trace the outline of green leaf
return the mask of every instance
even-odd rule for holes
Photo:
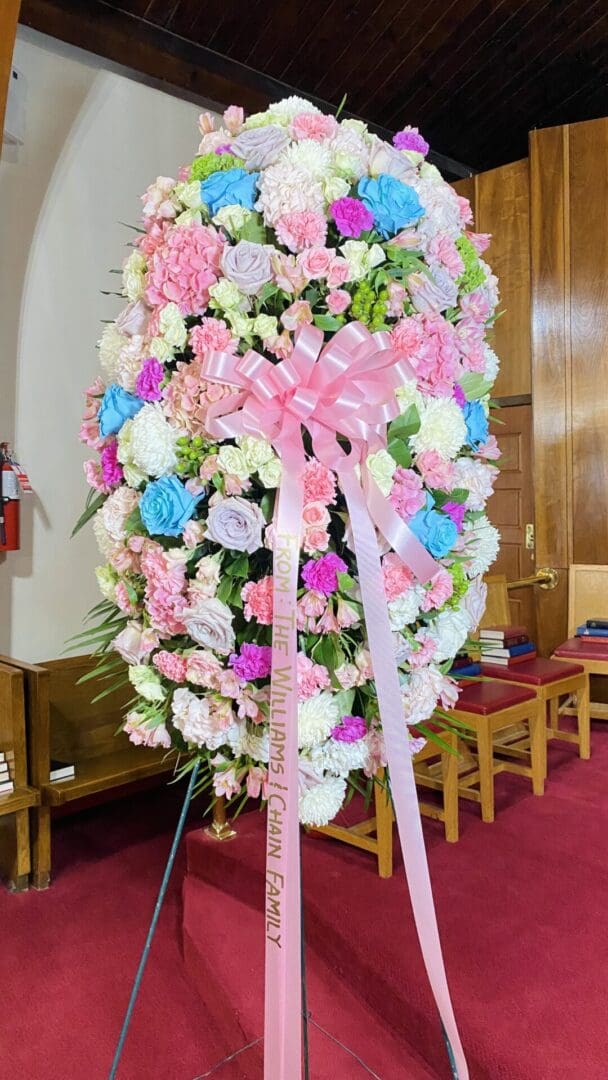
[[[407,468],[411,465],[412,457],[410,450],[406,443],[400,439],[393,438],[389,441],[387,449],[390,455],[394,458],[398,465]]]
[[[412,403],[404,413],[391,422],[388,429],[389,440],[398,439],[405,440],[419,431],[421,422],[416,406]]]
[[[138,506],[127,516],[124,527],[126,535],[129,536],[144,531],[144,527],[139,508]]]
[[[272,282],[267,282],[264,286],[260,294],[259,300],[262,305],[266,303],[275,296],[280,291],[278,286]]]
[[[233,586],[232,578],[227,573],[220,582],[216,595],[218,599],[224,603],[228,603]]]
[[[464,504],[469,494],[467,489],[456,488],[448,493],[441,491],[433,491],[433,495],[435,500],[435,504],[436,508],[441,509],[446,503],[451,502],[460,504]]]
[[[333,701],[337,706],[339,711],[340,717],[351,714],[355,693],[355,689],[344,690],[334,695],[333,696]]]
[[[312,309],[319,299],[320,295],[320,291],[316,288],[310,285],[304,292],[304,298],[310,305]]]
[[[350,593],[354,587],[356,583],[354,579],[346,572],[337,571],[337,577],[340,591],[343,592]]]
[[[337,331],[343,325],[343,321],[331,315],[314,315],[314,325],[324,331]]]
[[[478,399],[484,396],[489,392],[493,384],[492,382],[485,379],[481,373],[475,372],[466,372],[458,379],[467,400],[470,401]]]
[[[108,495],[100,492],[87,506],[74,527],[71,534],[72,539],[104,504]]]
[[[249,556],[245,553],[243,553],[238,556],[230,563],[226,563],[225,570],[227,574],[234,578],[247,578],[249,573]]]
[[[260,216],[256,214],[248,219],[239,231],[239,239],[248,241],[258,244],[265,244],[267,240],[267,233]]]

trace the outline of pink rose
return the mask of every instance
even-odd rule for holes
[[[306,249],[298,255],[297,262],[306,278],[310,280],[320,279],[326,277],[329,271],[335,256],[333,250],[323,247],[316,247]]]
[[[340,256],[335,256],[332,261],[327,276],[327,284],[328,288],[333,289],[338,288],[346,282],[350,276],[350,267],[348,261]]]
[[[330,536],[326,529],[315,526],[305,529],[302,544],[304,551],[308,554],[313,554],[318,551],[325,551],[329,545]]]
[[[234,246],[227,246],[224,250],[221,265],[226,277],[237,285],[240,290],[247,295],[258,295],[266,284],[272,279],[272,269],[269,255],[263,245],[245,240],[241,240]]]
[[[131,620],[120,633],[113,639],[112,648],[129,664],[140,664],[143,658],[157,646],[159,642],[158,634],[150,630],[143,630],[141,624]]]
[[[349,306],[351,302],[351,295],[345,290],[338,289],[330,291],[327,295],[326,300],[328,311],[335,316],[343,313]]]
[[[455,482],[455,472],[453,462],[444,461],[436,450],[428,450],[420,452],[416,459],[416,465],[422,476],[425,485],[430,488],[448,491],[453,489]]]
[[[304,505],[302,518],[306,526],[313,526],[324,527],[330,524],[330,515],[324,502],[318,501]]]

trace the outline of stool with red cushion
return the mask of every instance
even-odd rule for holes
[[[608,676],[608,637],[605,642],[589,641],[586,636],[571,638],[558,647],[553,654],[555,658],[571,660],[583,666],[588,676],[595,675]],[[608,719],[608,704],[590,701],[590,717],[604,720]],[[574,707],[560,708],[562,714],[576,715],[578,704]]]
[[[549,721],[546,733],[548,739],[558,739],[578,745],[580,757],[587,760],[590,756],[590,746],[589,675],[582,664],[555,659],[537,658],[508,667],[484,662],[481,666],[483,675],[515,684],[533,687],[549,714]],[[565,731],[559,727],[559,698],[573,694],[577,694],[577,732]]]
[[[505,681],[466,681],[462,686],[457,708],[449,710],[449,714],[473,731],[477,747],[473,768],[459,777],[459,794],[480,803],[482,820],[488,823],[494,821],[494,776],[502,772],[510,772],[531,778],[533,791],[537,795],[543,795],[546,770],[546,748],[544,706],[537,695],[535,688],[518,686]],[[529,736],[529,763],[500,760],[494,756],[494,738],[498,733],[523,724],[527,725]]]

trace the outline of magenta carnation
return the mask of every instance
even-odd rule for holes
[[[331,730],[331,737],[336,740],[343,742],[350,743],[358,741],[364,737],[366,733],[366,723],[363,717],[348,715],[342,717],[341,723]]]
[[[345,196],[333,202],[330,207],[330,212],[341,235],[358,239],[362,232],[370,229],[374,223],[373,213],[359,200],[351,197]]]
[[[267,677],[270,673],[272,665],[272,650],[270,646],[259,646],[255,644],[244,643],[241,647],[240,652],[232,654],[228,661],[238,678],[248,682],[257,679]]]
[[[429,150],[429,144],[419,133],[417,128],[412,128],[408,127],[395,134],[393,138],[393,145],[399,150],[413,151],[426,156]]]
[[[137,378],[135,386],[135,391],[138,397],[148,402],[161,400],[162,396],[160,386],[164,377],[164,371],[163,367],[157,359],[150,357],[144,361],[142,368]]]
[[[310,560],[304,564],[301,574],[303,580],[308,589],[327,595],[334,593],[338,587],[337,572],[347,572],[347,565],[337,554],[330,552],[317,560]]]
[[[113,439],[101,450],[101,469],[104,482],[107,486],[112,486],[120,483],[123,478],[123,470],[117,459],[117,440]]]
[[[465,504],[448,501],[442,507],[443,512],[449,516],[456,526],[459,532],[462,530],[463,526],[465,510]]]

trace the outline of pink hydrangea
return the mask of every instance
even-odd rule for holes
[[[272,625],[273,595],[273,576],[267,576],[257,581],[247,582],[241,592],[241,597],[244,603],[244,615],[247,620],[253,619],[261,625]]]
[[[318,212],[303,210],[282,215],[275,224],[275,229],[279,242],[293,252],[298,253],[309,247],[316,247],[325,245],[327,230],[327,223],[324,215]]]
[[[183,657],[176,653],[165,650],[161,650],[153,655],[153,663],[159,672],[167,678],[176,683],[181,683],[186,680],[187,660]]]
[[[388,602],[392,602],[407,591],[414,583],[413,574],[397,554],[391,552],[384,556],[382,563],[382,571],[385,594]]]
[[[309,139],[320,142],[330,139],[338,132],[338,124],[335,117],[321,113],[303,112],[295,116],[291,123],[291,133],[293,138],[297,140]]]
[[[117,451],[118,445],[116,439],[112,439],[101,451],[101,466],[104,483],[109,487],[119,484],[123,478],[123,469],[117,459]]]
[[[211,405],[234,392],[233,388],[223,384],[205,382],[201,375],[202,359],[197,357],[191,363],[179,362],[169,382],[163,391],[164,411],[168,418],[174,420],[177,426],[194,436],[207,434],[206,423],[207,415]]]
[[[164,243],[155,250],[150,261],[147,277],[146,298],[151,305],[163,306],[169,302],[175,302],[183,315],[202,314],[206,309],[209,299],[209,287],[217,282],[220,272],[220,263],[225,243],[223,236],[212,226],[194,224],[170,228],[164,239]]]
[[[211,317],[206,317],[190,331],[189,342],[195,356],[203,358],[208,350],[223,351],[234,354],[238,345],[238,340],[234,338],[230,329],[224,320]]]
[[[453,462],[444,460],[436,450],[424,450],[416,456],[416,466],[421,474],[425,485],[430,488],[446,491],[452,490],[455,484],[455,471]]]
[[[334,474],[324,465],[313,458],[307,462],[303,473],[304,495],[304,503],[319,502],[329,505],[335,501],[336,495],[336,480]]]
[[[351,295],[345,290],[337,289],[329,292],[326,297],[326,303],[329,313],[335,316],[343,313],[349,306],[351,302]]]
[[[440,609],[451,597],[453,593],[453,580],[451,575],[445,568],[440,568],[431,580],[430,588],[426,591],[421,604],[422,610],[426,612],[436,609]]]
[[[419,391],[436,396],[451,396],[453,383],[458,373],[462,346],[454,326],[437,313],[418,314],[401,320],[390,334],[394,345],[405,352],[417,375]]]
[[[398,466],[393,477],[393,485],[389,497],[391,503],[399,515],[406,521],[425,505],[426,497],[420,476],[412,470]]]
[[[303,653],[299,652],[297,656],[297,679],[299,700],[305,700],[315,695],[319,690],[326,689],[332,685],[328,670],[324,665],[315,663]]]
[[[301,577],[307,588],[323,594],[327,596],[335,592],[338,588],[338,572],[347,572],[347,564],[336,554],[331,552],[316,560],[310,560],[303,565],[301,572]]]

